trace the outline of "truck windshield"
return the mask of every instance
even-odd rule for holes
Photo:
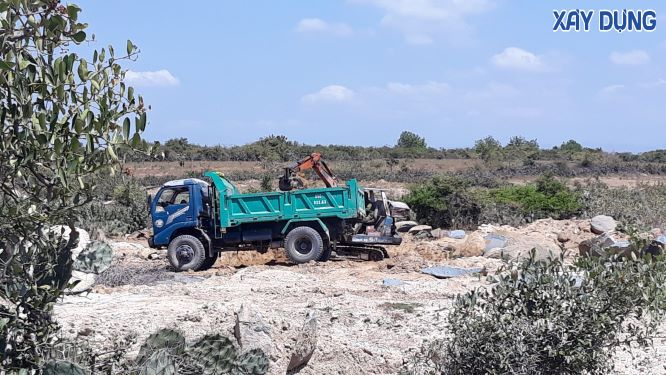
[[[189,204],[189,191],[187,187],[182,187],[178,188],[168,188],[163,190],[158,200],[157,206],[157,210],[164,210],[167,206],[175,204],[180,205],[185,205]]]

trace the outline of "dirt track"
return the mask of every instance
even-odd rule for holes
[[[414,243],[409,242],[391,251],[392,258],[378,263],[342,261],[291,266],[284,263],[281,254],[258,255],[251,253],[225,254],[213,270],[202,273],[178,274],[177,278],[152,285],[126,286],[111,288],[97,287],[88,295],[66,297],[56,308],[56,316],[67,335],[76,336],[90,329],[89,339],[102,343],[115,335],[137,334],[139,343],[151,332],[163,327],[180,328],[190,340],[207,333],[218,332],[233,336],[234,314],[243,303],[259,311],[270,326],[274,349],[271,366],[273,374],[284,374],[293,340],[308,311],[315,311],[319,324],[319,341],[314,356],[300,374],[392,374],[397,372],[405,359],[425,342],[443,337],[446,331],[445,318],[455,295],[485,284],[479,277],[469,276],[440,280],[418,272],[422,267],[437,264],[448,264],[464,267],[486,267],[491,272],[500,265],[500,261],[479,257],[446,260],[445,256],[422,249],[417,251]],[[666,374],[662,364],[666,362],[665,345],[660,340],[657,354],[642,350],[633,351],[635,360],[627,353],[618,353],[617,374]],[[116,243],[116,251],[127,262],[153,262],[164,264],[165,260],[145,260],[151,250],[126,243]],[[384,287],[383,280],[388,278],[401,280],[405,285]],[[139,350],[136,343],[132,350]]]

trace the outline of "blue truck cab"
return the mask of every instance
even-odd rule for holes
[[[167,248],[167,259],[176,270],[202,270],[212,267],[221,251],[255,250],[263,253],[270,248],[284,247],[289,258],[296,263],[327,260],[331,255],[354,255],[365,259],[380,260],[389,255],[386,251],[377,245],[399,245],[402,239],[396,234],[394,222],[395,208],[405,208],[404,204],[390,201],[383,192],[364,189],[352,178],[343,186],[242,194],[233,183],[218,172],[208,172],[203,175],[206,180],[191,178],[171,181],[164,184],[149,202],[153,234],[148,239],[149,246],[155,248]]]

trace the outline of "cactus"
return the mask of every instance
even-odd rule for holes
[[[77,365],[67,361],[55,361],[53,362],[49,362],[44,366],[43,371],[43,375],[87,375],[90,373]]]
[[[164,350],[168,352],[168,354],[175,356],[179,356],[183,354],[185,349],[186,344],[185,339],[181,332],[171,329],[162,329],[149,336],[141,347],[137,359],[137,361],[142,364],[148,360],[156,351]]]
[[[108,243],[99,241],[93,241],[80,253],[74,262],[73,267],[75,270],[87,273],[93,273],[97,274],[109,268],[112,261],[112,251],[111,247]]]
[[[177,374],[176,368],[173,360],[169,348],[164,348],[155,351],[146,359],[140,372],[140,375],[173,375]]]
[[[236,349],[231,341],[227,338],[220,335],[206,335],[188,349],[188,353],[191,359],[197,363],[201,367],[204,374],[219,374],[230,373],[235,367],[237,356]]]
[[[237,372],[241,374],[254,375],[260,375],[265,374],[268,370],[269,365],[269,361],[266,355],[262,350],[258,349],[253,349],[239,356],[237,360]]]

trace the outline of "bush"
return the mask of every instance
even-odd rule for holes
[[[491,202],[505,207],[510,210],[515,210],[523,217],[531,219],[537,219],[549,217],[556,219],[564,219],[569,218],[577,214],[581,211],[580,195],[568,187],[563,183],[557,180],[550,175],[545,175],[536,180],[534,184],[523,186],[512,186],[489,190],[487,194],[487,199]]]
[[[561,259],[548,262],[529,260],[517,266],[500,270],[497,276],[489,278],[493,286],[472,291],[457,298],[447,321],[450,336],[444,340],[425,347],[422,354],[411,361],[405,372],[433,373],[450,374],[608,374],[613,368],[612,356],[618,348],[632,344],[647,345],[663,315],[666,304],[666,293],[662,287],[666,279],[666,264],[663,259],[644,259],[604,262],[587,258],[576,266],[566,266]]]
[[[453,177],[436,177],[427,183],[413,186],[409,194],[403,198],[415,213],[420,221],[435,226],[453,228],[473,227],[477,225],[480,212],[480,208],[469,193],[470,183],[466,180]]]

